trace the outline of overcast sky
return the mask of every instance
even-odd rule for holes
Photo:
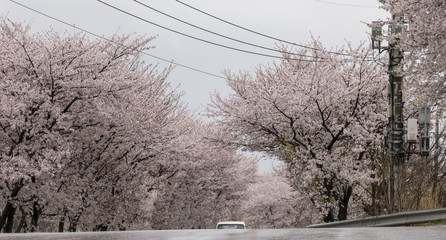
[[[185,94],[183,100],[196,114],[200,113],[208,102],[210,93],[217,91],[224,94],[230,93],[224,79],[220,78],[222,70],[229,69],[234,71],[254,69],[258,64],[272,64],[277,59],[250,54],[217,46],[180,35],[131,16],[103,4],[96,0],[13,0],[17,2],[55,18],[102,36],[109,37],[115,33],[134,33],[157,37],[152,43],[156,48],[148,53],[168,61],[150,57],[145,58],[147,63],[159,64],[160,69],[168,66],[170,61],[189,67],[176,66],[169,78],[170,82]],[[299,44],[308,44],[312,37],[319,38],[325,47],[334,49],[342,47],[348,41],[357,46],[362,40],[369,44],[369,28],[364,23],[386,18],[390,15],[379,8],[379,3],[374,0],[213,0],[181,0],[181,2],[238,25],[276,38]],[[269,48],[275,48],[277,41],[251,33],[210,17],[174,0],[137,0],[153,8],[187,22],[220,34],[236,39]],[[115,7],[161,26],[207,41],[246,51],[277,55],[273,52],[232,41],[197,29],[163,15],[132,0],[101,0]],[[46,30],[51,27],[57,31],[79,32],[81,31],[20,6],[8,0],[0,0],[0,14],[13,21],[32,22],[32,31]],[[188,68],[197,69],[214,75],[205,74]],[[268,168],[269,162],[263,161],[263,168]]]

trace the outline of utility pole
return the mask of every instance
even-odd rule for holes
[[[434,196],[438,196],[437,193],[437,187],[439,179],[438,177],[439,173],[440,152],[440,120],[442,119],[443,115],[443,110],[441,106],[437,106],[436,118],[435,125],[435,148],[434,165],[433,182],[432,193]]]
[[[401,179],[402,167],[404,156],[404,151],[403,147],[404,139],[404,130],[403,109],[405,99],[403,89],[403,77],[400,71],[401,64],[403,57],[403,52],[398,45],[398,38],[394,38],[389,44],[388,47],[381,46],[381,41],[376,38],[382,34],[381,26],[374,26],[372,29],[372,45],[373,49],[379,49],[379,52],[386,50],[388,51],[389,57],[388,70],[389,80],[387,88],[388,104],[387,114],[388,120],[386,141],[389,157],[389,187],[388,191],[389,203],[389,211],[392,213],[400,211],[401,201]],[[393,20],[390,26],[390,34],[394,36],[402,31],[403,23],[400,15],[392,15]]]
[[[392,21],[389,27],[389,33],[393,36],[387,46],[381,46],[382,26],[382,22],[372,22],[372,49],[378,49],[380,55],[383,51],[387,51],[389,55],[389,60],[387,72],[389,76],[389,80],[387,88],[388,106],[387,112],[388,120],[385,137],[385,144],[389,158],[389,184],[388,188],[389,212],[394,213],[402,210],[402,183],[402,174],[404,159],[406,155],[409,159],[411,154],[418,154],[423,157],[429,156],[429,143],[430,107],[426,106],[420,109],[419,119],[417,124],[417,119],[408,119],[407,124],[407,136],[405,133],[403,113],[405,98],[402,70],[403,51],[399,46],[399,39],[395,36],[402,31],[404,24],[401,15],[392,15]],[[424,130],[419,142],[417,136],[419,127],[418,122]],[[421,151],[412,151],[412,147],[418,142],[420,143]],[[409,144],[407,151],[404,149],[404,141]]]
[[[391,212],[400,212],[401,203],[401,179],[402,167],[404,156],[403,142],[404,130],[403,107],[404,103],[403,94],[403,78],[399,68],[403,58],[403,51],[398,46],[398,39],[394,39],[393,42],[389,42],[389,47],[388,51],[389,55],[389,62],[388,69],[390,93],[388,97],[390,110],[388,128],[390,148],[390,164],[389,201],[391,209]],[[393,36],[401,32],[402,26],[401,16],[393,15],[393,23],[390,30]]]
[[[386,50],[389,55],[389,59],[387,72],[389,76],[389,80],[387,88],[388,108],[387,110],[388,122],[385,135],[385,145],[389,159],[389,184],[388,188],[389,212],[393,213],[402,211],[402,186],[404,183],[402,177],[405,155],[409,159],[412,154],[417,154],[423,157],[428,157],[430,150],[430,138],[429,134],[430,118],[430,107],[426,105],[420,109],[418,121],[415,119],[408,119],[407,124],[407,129],[405,129],[404,124],[403,112],[405,99],[402,70],[403,51],[399,45],[399,39],[396,34],[401,33],[405,24],[401,15],[393,14],[389,27],[389,33],[391,37],[387,46],[381,46],[382,36],[382,26],[386,23],[382,22],[372,22],[372,50],[379,50],[379,55]],[[419,143],[421,149],[418,151],[412,148]],[[424,130],[423,135],[419,136],[419,126]],[[408,148],[404,149],[404,142],[408,143]],[[441,110],[437,113],[442,115]],[[437,170],[437,162],[435,167]]]

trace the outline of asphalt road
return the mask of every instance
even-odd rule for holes
[[[250,240],[260,240],[264,239],[279,240],[311,239],[324,240],[349,239],[362,240],[372,240],[376,239],[383,240],[425,240],[436,239],[434,240],[446,239],[446,225],[422,227],[371,228],[357,228],[303,229],[258,229],[236,230],[174,230],[152,231],[105,232],[64,233],[44,233],[10,234],[0,234],[0,240],[20,240],[24,239],[41,240],[119,240],[125,239],[132,240],[146,240],[150,239],[171,240],[241,240],[249,239]]]

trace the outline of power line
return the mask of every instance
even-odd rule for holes
[[[285,59],[284,57],[267,54],[260,53],[246,50],[233,47],[217,43],[200,38],[181,32],[161,25],[148,20],[114,6],[101,0],[96,0],[99,2],[109,7],[128,15],[145,22],[166,30],[186,37],[213,45],[232,50],[246,53],[260,56],[273,58],[278,59]],[[314,62],[314,60],[303,59],[299,59],[297,60],[303,61]]]
[[[56,21],[86,33],[93,36],[123,47],[128,47],[124,45],[124,44],[116,42],[110,39],[82,28],[78,27],[75,25],[64,21],[37,10],[27,6],[23,4],[13,0],[9,0],[12,2],[20,6],[29,10]],[[176,62],[172,60],[167,60],[167,59],[156,56],[137,49],[132,49],[142,54],[168,63],[194,71],[207,75],[221,79],[226,79],[226,77],[208,72]],[[314,62],[319,62],[317,61],[308,60],[304,59],[299,59],[299,60],[303,61]],[[298,59],[294,59],[284,58],[282,59],[291,60],[298,60]]]
[[[348,4],[332,2],[320,0],[312,0],[314,1],[322,3],[330,4],[335,5],[344,6],[353,7],[370,8],[378,8],[380,7],[372,6],[358,5],[352,4]]]
[[[185,6],[201,13],[218,20],[238,28],[258,35],[277,41],[295,46],[296,46],[317,51],[326,51],[324,50],[295,43],[268,35],[239,25],[223,19],[204,11],[185,3],[179,0],[174,0],[177,2]],[[348,54],[345,54],[337,52],[329,52],[330,53],[338,55],[349,56]]]
[[[180,19],[161,11],[141,2],[137,0],[132,0],[135,2],[145,7],[161,14],[168,17],[185,24],[201,30],[221,37],[237,42],[251,46],[271,51],[280,52],[278,53],[283,53],[283,51],[267,47],[262,46],[244,41],[240,40],[209,30],[190,23],[186,21]],[[294,55],[298,56],[307,57],[317,58],[318,57],[294,53],[289,53],[290,55]]]
[[[37,13],[51,19],[61,23],[79,30],[98,38],[101,39],[105,40],[112,43],[123,47],[128,47],[124,45],[102,36],[76,26],[74,24],[70,24],[66,22],[39,11],[20,3],[13,0],[9,0],[12,2],[20,6]],[[194,71],[211,76],[222,79],[226,79],[225,77],[211,73],[195,68],[182,64],[159,57],[136,49],[133,49],[136,51],[140,53],[151,57],[162,61],[166,62]]]

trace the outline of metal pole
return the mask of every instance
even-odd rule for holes
[[[403,52],[397,47],[398,41],[397,39],[389,44],[389,64],[388,69],[390,90],[389,101],[391,113],[389,117],[390,139],[390,167],[389,190],[389,202],[392,214],[401,210],[401,176],[404,153],[403,144],[404,129],[403,118],[403,78],[399,72],[398,68],[403,58]],[[401,19],[399,16],[394,15],[393,18],[396,22],[391,25],[391,32],[393,35],[398,33],[402,30],[400,25]]]
[[[435,154],[433,158],[434,158],[434,168],[433,181],[432,192],[433,196],[437,197],[437,188],[439,171],[440,153],[440,125],[439,123],[442,118],[443,114],[442,110],[440,106],[439,107],[438,105],[436,114],[435,131]]]

